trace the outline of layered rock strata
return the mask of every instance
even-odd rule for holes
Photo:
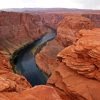
[[[48,82],[48,83],[53,85],[58,88],[59,88],[67,94],[71,100],[72,100],[72,97],[75,100],[99,100],[100,98],[99,94],[100,90],[100,76],[99,72],[100,68],[99,63],[99,49],[100,43],[99,45],[100,37],[100,29],[95,29],[91,30],[80,30],[77,34],[77,39],[74,44],[69,46],[64,49],[57,55],[60,60],[59,66],[49,79]],[[59,77],[61,78],[58,78]]]
[[[99,48],[100,29],[94,28],[96,29],[92,29],[95,27],[99,27],[99,18],[100,17],[96,18],[91,15],[86,16],[77,14],[77,15],[65,13],[61,14],[50,14],[52,13],[46,14],[44,12],[44,15],[40,14],[28,13],[0,12],[0,67],[0,100],[55,100],[100,100],[100,95],[99,97],[100,89],[100,77],[99,72],[100,68],[99,59]],[[33,41],[42,36],[45,32],[49,31],[47,27],[45,27],[45,25],[49,26],[55,29],[57,29],[57,38],[47,43],[43,48],[36,56],[36,62],[40,69],[50,76],[48,80],[47,85],[41,86],[31,87],[30,85],[23,76],[19,75],[13,73],[12,68],[9,62],[8,56],[12,55],[13,52],[17,49],[23,46],[23,45]]]
[[[6,12],[0,12],[0,42],[1,40],[0,46],[0,50],[4,52],[2,53],[5,53],[12,54],[14,51],[27,43],[32,42],[41,36],[46,32],[48,31],[48,28],[44,26],[39,15],[35,15],[24,13],[7,12]]]
[[[93,28],[93,24],[92,24],[90,19],[83,17],[80,15],[69,15],[65,16],[63,20],[62,19],[58,25],[57,30],[57,38],[60,43],[64,46],[66,47],[67,46],[71,44],[75,41],[75,36],[77,32],[81,29],[92,29]]]

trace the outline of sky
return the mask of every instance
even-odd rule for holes
[[[72,8],[87,9],[96,9],[100,10],[100,0],[0,0],[0,9],[7,8]]]

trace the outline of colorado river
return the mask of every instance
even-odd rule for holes
[[[29,45],[24,47],[23,49],[16,53],[16,57],[14,57],[13,62],[15,66],[16,73],[23,75],[32,86],[36,85],[45,84],[47,80],[48,77],[39,69],[35,62],[35,54],[36,54],[43,44],[53,39],[54,37],[55,39],[56,33],[53,29],[51,32],[47,33],[39,39],[30,44]]]

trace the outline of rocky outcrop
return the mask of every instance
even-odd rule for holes
[[[17,92],[12,92],[14,91],[10,92],[0,92],[0,100],[48,100],[46,99],[51,100],[63,100],[61,98],[53,87],[49,86],[45,86],[41,85],[40,86],[36,86],[30,89],[24,90],[24,91],[19,93]]]
[[[49,31],[47,27],[46,28],[45,23],[47,26],[51,25],[46,23],[46,22],[42,21],[43,19],[39,16],[41,15],[35,14],[36,15],[31,14],[10,12],[0,12],[0,38],[1,42],[0,49],[0,69],[0,99],[11,100],[18,100],[21,98],[21,100],[27,99],[31,99],[31,98],[36,100],[40,100],[43,96],[43,100],[47,99],[45,98],[50,98],[50,100],[61,100],[61,99],[56,92],[52,87],[45,87],[47,86],[41,87],[36,87],[39,89],[29,89],[31,86],[30,85],[23,76],[19,75],[13,73],[12,68],[12,67],[9,63],[8,58],[15,50],[21,47],[25,44],[26,44],[35,40],[41,36],[46,32]],[[33,92],[31,91],[35,92],[31,95],[35,94],[34,95],[33,97],[29,95]],[[39,93],[40,90],[40,93],[41,97],[39,95],[37,98],[37,92]],[[48,73],[49,76],[50,74],[51,70],[50,72],[48,69],[47,67]],[[28,89],[29,90],[24,93],[23,91]],[[22,95],[26,95],[26,97],[20,97]],[[57,24],[56,23],[52,21],[53,25]],[[61,49],[60,50],[57,46],[58,51],[58,53]],[[52,49],[51,47],[52,51],[56,49],[57,48]],[[43,90],[46,95],[41,93],[43,93],[43,92]],[[51,94],[52,91],[53,95],[49,95],[50,94]],[[18,94],[21,92],[23,94]],[[11,97],[13,96],[14,98],[12,99]],[[48,96],[47,94],[47,92],[48,90]],[[53,17],[52,20],[54,17],[53,15]],[[46,21],[46,19],[44,20]],[[55,19],[56,21],[56,18]],[[53,66],[52,67],[53,69]]]
[[[99,48],[100,42],[99,43],[100,39],[100,29],[94,29],[92,30],[80,30],[78,34],[77,32],[77,41],[73,44],[75,45],[72,45],[66,48],[61,52],[58,55],[58,56],[63,58],[62,62],[65,62],[67,66],[68,66],[72,69],[79,73],[84,75],[90,78],[94,78],[98,80],[98,81],[100,80],[99,71],[100,66],[99,65],[99,50],[100,46]]]
[[[9,92],[13,91],[14,92],[19,92],[31,87],[30,85],[23,76],[18,75],[13,73],[12,69],[8,61],[4,55],[5,54],[0,53],[0,92],[8,91]]]
[[[13,98],[12,96],[11,100],[62,100],[54,88],[49,86],[45,86],[39,85],[41,86],[36,86],[30,89],[28,89],[19,94],[16,94]],[[20,99],[19,97],[20,95]]]
[[[62,63],[59,63],[59,65],[55,72],[52,74],[48,81],[48,85],[49,84],[55,87],[60,90],[62,91],[60,93],[59,91],[61,97],[64,98],[67,96],[69,99],[67,100],[99,100],[100,98],[99,91],[100,93],[100,82],[98,82],[98,81],[86,78],[83,76],[79,74],[72,70],[68,67]],[[66,100],[68,99],[64,99],[62,100]]]
[[[99,94],[100,90],[100,78],[99,73],[100,68],[99,63],[99,48],[100,44],[99,43],[100,33],[100,29],[87,30],[83,29],[85,30],[80,30],[77,34],[76,41],[74,44],[67,47],[63,50],[57,55],[60,62],[58,68],[52,74],[48,81],[48,84],[50,84],[58,88],[67,94],[71,100],[99,100],[100,98]]]
[[[70,15],[71,16],[66,15],[64,19],[61,21],[60,22],[57,28],[57,38],[54,40],[50,42],[45,46],[43,48],[36,56],[36,62],[40,69],[49,74],[52,73],[53,69],[54,71],[55,66],[59,66],[57,64],[56,56],[57,58],[57,53],[61,51],[59,50],[61,50],[64,48],[62,47],[66,45],[63,44],[70,45],[71,45],[73,41],[74,42],[76,39],[76,34],[74,34],[80,30],[80,29],[84,28],[88,29],[93,27],[93,26],[90,20],[79,15],[74,16],[73,14],[72,16]],[[60,44],[58,42],[59,40]],[[78,20],[79,19],[81,20]]]
[[[91,29],[93,26],[92,22],[87,18],[83,17],[80,15],[69,15],[65,17],[64,18],[64,19],[60,21],[59,25],[58,23],[57,34],[57,39],[60,43],[61,44],[64,46],[67,46],[71,44],[75,41],[75,34],[81,29]]]
[[[66,29],[64,36],[64,39],[66,35],[66,39],[64,40],[70,39],[71,43],[67,41],[66,43],[69,43],[70,46],[69,46],[64,49],[63,50],[63,46],[68,46],[66,45],[60,46],[62,45],[58,43],[58,38],[57,40],[58,37],[54,40],[46,44],[46,45],[36,56],[36,62],[40,68],[40,70],[41,68],[44,72],[52,74],[48,80],[47,84],[51,86],[55,87],[60,96],[63,100],[99,100],[100,98],[99,94],[100,90],[99,73],[99,48],[98,46],[100,45],[99,42],[100,29],[97,28],[93,29],[93,25],[90,20],[87,19],[82,17],[82,21],[81,22],[81,18],[79,22],[77,20],[75,24],[73,21],[73,19],[74,19],[72,15],[72,18],[70,17],[69,24],[65,22],[66,23],[63,22],[61,29],[63,30],[63,25],[65,25],[64,29]],[[69,25],[71,27],[70,30],[72,32],[68,32],[67,33]],[[62,50],[59,54],[58,51],[59,53],[59,47],[61,51]],[[53,49],[53,47],[58,48],[58,49]],[[62,36],[62,32],[64,31],[60,31]],[[95,89],[98,92],[94,92]],[[70,24],[72,21],[73,23],[74,24]],[[58,31],[59,26],[59,24],[57,29]],[[61,43],[62,41],[63,40],[59,40]],[[64,17],[67,19],[69,18]],[[80,26],[83,25],[84,27]],[[72,33],[73,35],[69,34]],[[58,56],[58,60],[57,57],[57,55]],[[81,17],[77,18],[78,19]],[[82,24],[79,23],[84,23]],[[79,24],[79,28],[78,26]]]

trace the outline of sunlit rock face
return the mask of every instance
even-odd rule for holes
[[[98,62],[96,63],[100,62],[96,60],[98,58],[99,60],[99,54],[98,56],[95,60],[94,58],[98,55],[93,53],[98,53],[94,50],[93,49],[91,54],[90,50],[91,52],[90,47],[94,48],[93,45],[99,45],[99,41],[100,29],[98,28],[93,29],[94,26],[91,20],[87,18],[86,18],[79,15],[74,19],[73,16],[71,16],[69,18],[69,22],[65,23],[67,22],[64,23],[64,19],[60,21],[60,24],[63,20],[62,28],[60,25],[62,31],[61,32],[61,36],[63,32],[63,25],[65,25],[64,29],[66,30],[64,36],[66,42],[63,42],[67,44],[68,45],[63,45],[62,43],[58,44],[64,39],[61,40],[60,38],[58,41],[58,31],[57,32],[57,38],[54,40],[46,44],[46,45],[36,56],[36,62],[40,68],[41,69],[48,74],[49,73],[51,73],[51,77],[48,80],[47,84],[48,84],[55,87],[57,91],[63,100],[87,100],[92,100],[94,99],[99,100],[100,98],[99,94],[100,90],[99,75],[99,67],[95,67],[98,66],[94,63]],[[69,29],[72,31],[69,33],[67,32],[68,30]],[[76,19],[76,23],[72,21]],[[57,29],[57,31],[59,28],[59,23]],[[69,43],[67,40],[68,38],[70,41]],[[94,92],[94,90],[97,90],[97,92]],[[64,48],[63,50],[64,46],[66,47],[65,50]],[[71,28],[66,28],[70,26]],[[63,51],[58,51],[60,50],[58,49],[62,50]],[[64,18],[68,19],[67,17]],[[95,55],[94,56],[94,57],[91,56]],[[58,56],[58,60],[57,58]]]
[[[100,66],[99,63],[100,62],[99,59],[100,61],[99,54],[100,56],[99,52],[100,46],[99,48],[100,44],[100,29],[95,29],[91,30],[80,30],[78,34],[77,32],[77,41],[72,45],[68,47],[67,47],[58,54],[58,56],[63,58],[62,61],[63,62],[65,62],[67,66],[68,66],[72,69],[79,73],[84,75],[90,78],[95,78],[99,81],[100,80],[99,71]]]
[[[13,73],[12,68],[13,67],[9,64],[8,59],[3,55],[5,54],[0,53],[0,94],[2,92],[6,92],[4,91],[9,92],[19,92],[31,87],[30,85],[23,76],[18,75]]]
[[[72,95],[73,98],[75,95],[76,99],[74,100],[92,100],[94,99],[99,100],[100,98],[99,94],[100,90],[100,70],[100,63],[99,65],[100,60],[99,56],[100,50],[100,29],[95,28],[97,29],[88,30],[84,29],[79,31],[76,36],[77,40],[77,41],[73,42],[75,43],[67,47],[60,52],[59,52],[57,56],[61,59],[60,60],[59,66],[52,75],[49,79],[48,82],[50,84],[52,84],[61,89],[68,92],[67,94]],[[95,92],[93,91],[96,90]]]
[[[36,86],[30,89],[27,89],[26,91],[19,93],[21,94],[17,94],[12,98],[10,99],[13,100],[48,100],[46,99],[51,100],[63,100],[61,98],[53,87],[49,86],[39,85],[41,86]]]
[[[96,60],[92,59],[90,61],[91,56],[87,55],[88,51],[86,47],[87,47],[93,46],[96,42],[97,44],[95,45],[100,45],[95,41],[98,41],[100,32],[100,29],[91,29],[93,28],[93,24],[92,23],[89,19],[82,17],[83,18],[78,22],[74,23],[70,25],[71,21],[73,22],[73,16],[69,18],[70,23],[68,24],[65,23],[66,27],[65,28],[67,32],[66,26],[67,28],[69,24],[69,26],[73,29],[71,30],[77,30],[74,32],[72,32],[73,36],[72,35],[70,36],[70,33],[66,32],[67,33],[63,35],[67,37],[66,38],[65,40],[69,39],[73,42],[69,43],[70,46],[69,46],[64,49],[63,49],[65,45],[59,44],[57,37],[55,40],[54,40],[46,44],[46,45],[36,56],[36,62],[37,64],[40,68],[41,69],[48,74],[51,73],[51,77],[48,80],[47,84],[48,84],[55,87],[57,91],[63,100],[86,100],[93,100],[93,98],[97,99],[98,100],[100,99],[99,94],[100,85],[99,80],[99,71],[97,67],[96,67],[93,62]],[[78,20],[82,16],[77,16],[76,20],[77,19]],[[98,91],[94,93],[93,89],[97,90]],[[83,25],[83,27],[82,27],[80,23],[84,24]],[[69,38],[67,35],[67,34],[71,37]],[[59,28],[59,24],[58,26],[57,30]],[[58,40],[61,42],[62,42],[62,40]],[[88,46],[85,47],[83,46],[86,45]],[[86,49],[84,51],[84,47]],[[70,39],[72,38],[74,38],[74,39]],[[57,34],[58,36],[58,31]],[[82,49],[83,51],[80,50]],[[61,50],[63,51],[58,51]],[[93,80],[96,79],[98,80]],[[68,43],[67,41],[66,43]],[[57,58],[58,56],[58,60]],[[66,18],[67,20],[67,17]],[[61,34],[62,36],[62,33]],[[84,39],[81,39],[82,38]],[[58,48],[60,49],[57,49]]]
[[[81,29],[91,29],[93,26],[92,22],[90,22],[92,21],[87,18],[83,17],[80,15],[69,15],[65,17],[64,18],[58,25],[57,32],[57,38],[60,43],[65,46],[67,46],[71,44],[75,41],[75,36],[76,32],[77,32]]]
[[[0,99],[3,100],[48,100],[46,99],[51,100],[62,100],[58,93],[57,92],[54,88],[50,86],[40,85],[41,86],[36,86],[32,88],[24,90],[23,92],[19,92],[21,93],[10,91],[12,92],[2,92],[4,93],[0,92]]]

